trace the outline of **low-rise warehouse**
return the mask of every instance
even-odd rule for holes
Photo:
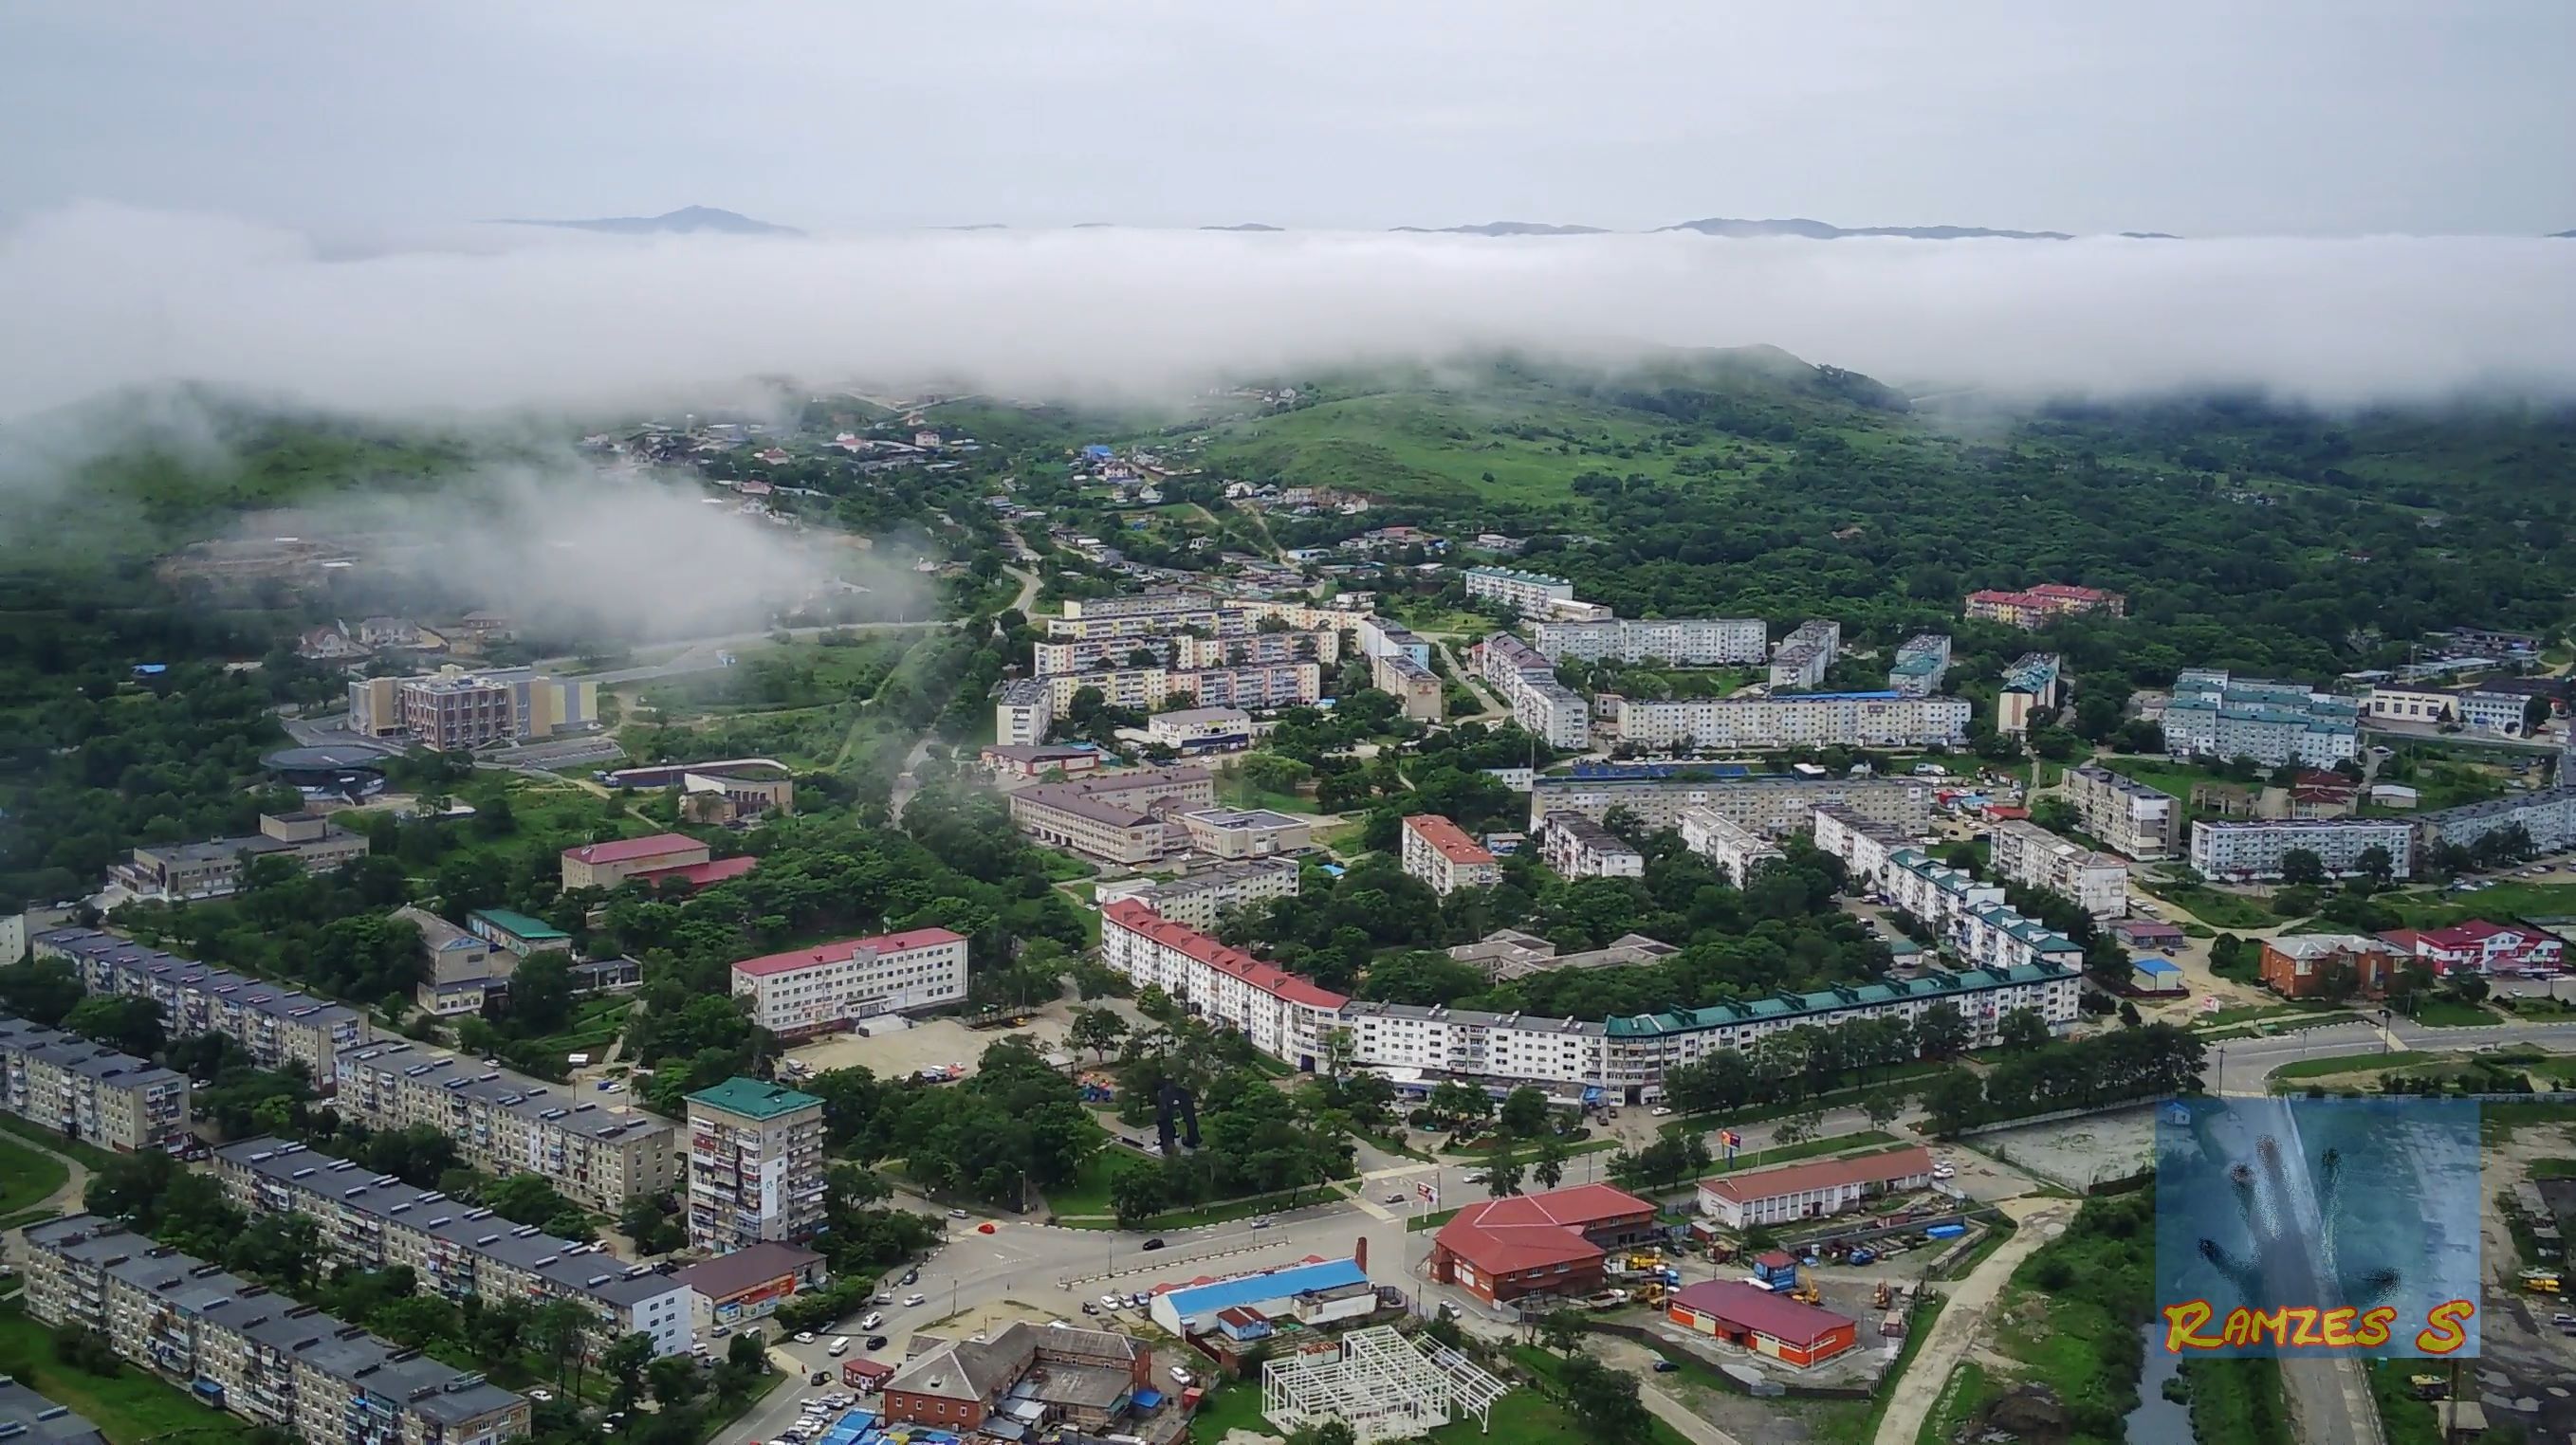
[[[1931,1184],[1933,1164],[1929,1151],[1918,1145],[1878,1153],[1761,1169],[1701,1181],[1698,1191],[1698,1209],[1726,1227],[1735,1229],[1834,1215],[1877,1193],[1923,1188]]]
[[[1313,1258],[1283,1267],[1229,1276],[1204,1276],[1183,1284],[1157,1288],[1148,1310],[1153,1322],[1176,1336],[1185,1337],[1219,1327],[1218,1315],[1229,1310],[1248,1311],[1266,1317],[1291,1317],[1312,1325],[1365,1316],[1375,1309],[1375,1292],[1367,1277],[1364,1253],[1345,1259],[1326,1260]]]
[[[1857,1321],[1833,1311],[1800,1302],[1760,1286],[1735,1280],[1714,1280],[1688,1286],[1673,1294],[1667,1306],[1668,1317],[1675,1323],[1789,1365],[1804,1368],[1832,1358],[1853,1347],[1857,1337]]]

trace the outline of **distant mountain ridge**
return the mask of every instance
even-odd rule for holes
[[[1892,227],[1847,228],[1807,218],[1768,219],[1706,218],[1657,228],[1661,231],[1686,230],[1712,236],[1732,238],[1783,237],[1824,240],[1852,237],[1890,237],[1931,240],[1976,239],[2066,240],[2075,238],[2069,233],[2050,231],[2029,231],[1966,226]]]
[[[650,217],[620,217],[581,219],[505,219],[496,223],[633,235],[714,233],[738,235],[802,236],[802,230],[760,221],[728,210],[694,205]]]

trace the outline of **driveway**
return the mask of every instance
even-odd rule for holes
[[[2018,1232],[1948,1291],[1948,1302],[1932,1324],[1914,1360],[1899,1379],[1875,1439],[1877,1445],[1913,1445],[1954,1369],[1989,1330],[1992,1312],[2006,1282],[2024,1259],[2062,1232],[2078,1209],[2075,1201],[2053,1197],[2006,1201],[2000,1206],[2017,1221]]]

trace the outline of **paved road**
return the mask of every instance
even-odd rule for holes
[[[2224,1094],[2262,1094],[2269,1074],[2281,1065],[2314,1058],[2361,1056],[2395,1050],[2462,1050],[2502,1044],[2525,1043],[2561,1049],[2576,1049],[2576,1023],[2509,1023],[2469,1028],[2432,1028],[2400,1018],[2384,1031],[2373,1021],[2312,1027],[2265,1038],[2245,1038],[2212,1043],[2209,1073],[2215,1091]]]
[[[1954,1286],[1948,1287],[1949,1300],[1899,1381],[1875,1438],[1877,1445],[1913,1445],[1954,1369],[1989,1331],[1992,1307],[2015,1268],[2035,1250],[2061,1233],[2075,1213],[2076,1201],[2054,1198],[2011,1201],[2004,1206],[2016,1221],[2017,1232]]]

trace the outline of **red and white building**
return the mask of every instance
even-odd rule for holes
[[[1741,1280],[1713,1280],[1690,1285],[1674,1293],[1666,1309],[1673,1323],[1801,1369],[1848,1351],[1856,1343],[1857,1322],[1851,1318]]]
[[[1195,1015],[1238,1029],[1258,1050],[1307,1070],[1319,1067],[1327,1040],[1340,1023],[1347,997],[1161,916],[1139,900],[1125,898],[1102,909],[1101,959],[1142,987],[1156,985]]]
[[[705,863],[712,857],[709,845],[687,835],[669,833],[569,847],[561,852],[561,886],[567,890],[586,887],[613,888],[635,874]]]
[[[1458,1287],[1492,1304],[1538,1293],[1572,1296],[1594,1293],[1604,1286],[1607,1249],[1656,1239],[1659,1232],[1652,1203],[1605,1184],[1588,1184],[1540,1194],[1510,1196],[1465,1206],[1435,1234],[1431,1263],[1434,1280]]]
[[[1928,1151],[1919,1145],[1874,1154],[1762,1169],[1702,1180],[1698,1190],[1699,1211],[1727,1228],[1737,1229],[1831,1216],[1882,1193],[1925,1188],[1932,1182],[1933,1161]]]
[[[732,966],[732,994],[750,1000],[752,1021],[784,1037],[795,1038],[848,1028],[861,1019],[880,1014],[920,1010],[963,1001],[967,992],[967,938],[945,928],[930,927],[883,935],[830,942],[808,948],[739,961]]]
[[[2070,584],[2042,583],[2021,591],[1981,590],[1968,594],[1963,609],[1968,618],[1996,621],[2024,629],[2036,629],[2061,616],[2098,611],[2115,618],[2125,616],[2126,604],[2123,594]]]
[[[1446,816],[1426,814],[1404,817],[1401,832],[1401,864],[1404,872],[1427,883],[1443,896],[1463,888],[1496,886],[1500,881],[1500,869],[1495,855],[1479,845]]]
[[[2471,920],[2446,928],[2423,930],[2397,929],[2378,935],[2402,956],[2426,962],[2439,977],[2458,971],[2512,975],[2558,972],[2563,965],[2564,944],[2559,938],[2534,928]]]

